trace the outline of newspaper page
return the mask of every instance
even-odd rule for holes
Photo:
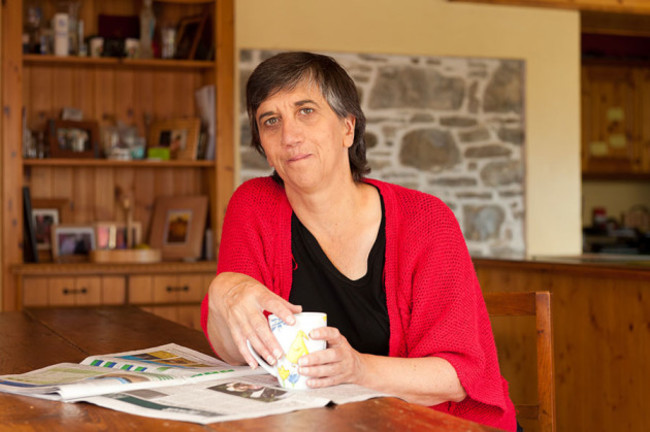
[[[22,374],[0,376],[0,391],[56,400],[70,400],[120,391],[182,384],[186,382],[208,380],[221,375],[235,376],[265,373],[260,370],[253,371],[247,366],[232,366],[196,351],[174,344],[168,344],[143,350],[130,351],[121,353],[88,357],[79,364],[67,363],[58,364]]]
[[[214,380],[177,386],[128,391],[83,399],[84,401],[123,412],[155,418],[186,421],[203,424],[252,418],[285,413],[302,409],[323,407],[329,404],[335,399],[340,403],[364,400],[385,395],[359,386],[349,385],[313,390],[290,390],[279,387],[276,379],[267,373],[263,375],[249,376]]]

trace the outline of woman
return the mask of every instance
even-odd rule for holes
[[[246,348],[246,339],[272,365],[283,353],[269,329],[264,312],[274,313],[292,325],[294,312],[321,311],[328,313],[328,327],[312,331],[310,337],[327,341],[327,349],[301,358],[300,373],[309,376],[308,386],[316,388],[344,383],[359,384],[488,425],[515,431],[515,417],[505,381],[500,374],[491,329],[479,286],[459,227],[449,208],[433,196],[364,177],[368,172],[364,142],[365,120],[353,81],[332,58],[308,53],[282,53],[259,64],[247,83],[247,105],[254,145],[274,169],[273,177],[256,179],[244,183],[232,196],[225,219],[216,275],[202,306],[202,325],[216,353],[230,363],[258,366]]]

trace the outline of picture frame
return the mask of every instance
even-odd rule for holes
[[[51,119],[48,123],[48,140],[50,155],[51,158],[99,158],[99,130],[97,121],[82,121]]]
[[[203,37],[204,30],[208,18],[208,14],[201,14],[182,18],[179,23],[175,49],[174,50],[174,59],[194,59],[200,41]]]
[[[162,260],[182,260],[191,261],[200,258],[206,223],[208,201],[207,196],[201,195],[197,196],[161,196],[156,199],[149,239],[149,243],[152,248],[161,249]]]
[[[67,224],[60,224],[56,225],[52,225],[52,252],[53,260],[61,262],[70,262],[85,261],[89,259],[89,255],[91,250],[95,249],[95,229],[93,225]]]
[[[30,190],[28,186],[23,186],[22,190],[23,200],[23,258],[24,262],[39,262],[39,257],[37,247],[35,229],[32,217],[32,203]]]
[[[148,155],[152,154],[152,149],[168,151],[169,159],[176,160],[197,160],[198,143],[200,132],[200,118],[183,118],[181,119],[175,119],[161,120],[153,122],[150,128],[150,134],[148,146]]]
[[[129,235],[126,223],[120,222],[97,222],[94,224],[95,230],[96,243],[95,250],[131,249],[141,242],[141,222],[132,222],[130,230],[131,234]]]
[[[199,36],[195,52],[193,58],[194,60],[205,61],[213,60],[215,53],[214,45],[213,22],[214,22],[210,13],[208,13],[203,29]]]
[[[31,215],[34,226],[37,251],[38,251],[39,261],[47,262],[52,260],[51,226],[57,224],[66,223],[69,219],[69,200],[66,198],[33,198]]]

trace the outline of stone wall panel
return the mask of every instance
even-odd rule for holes
[[[526,141],[524,117],[524,86],[525,62],[509,59],[438,57],[372,54],[324,53],[335,58],[355,80],[367,120],[366,134],[368,158],[372,170],[370,176],[437,196],[450,207],[458,220],[472,255],[500,257],[525,254],[524,152]],[[250,135],[245,111],[244,92],[246,80],[256,65],[276,51],[243,50],[240,56],[241,181],[254,177],[272,173],[264,158],[250,148]]]

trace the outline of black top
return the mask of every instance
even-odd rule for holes
[[[333,265],[320,246],[315,238],[293,213],[291,226],[292,250],[294,261],[293,279],[289,302],[302,306],[304,312],[327,312],[328,326],[335,327],[345,336],[352,347],[362,353],[388,355],[389,339],[389,323],[383,277],[386,244],[384,204],[381,200],[382,218],[377,238],[369,254],[367,266],[367,274],[357,280],[351,280],[344,275]]]

